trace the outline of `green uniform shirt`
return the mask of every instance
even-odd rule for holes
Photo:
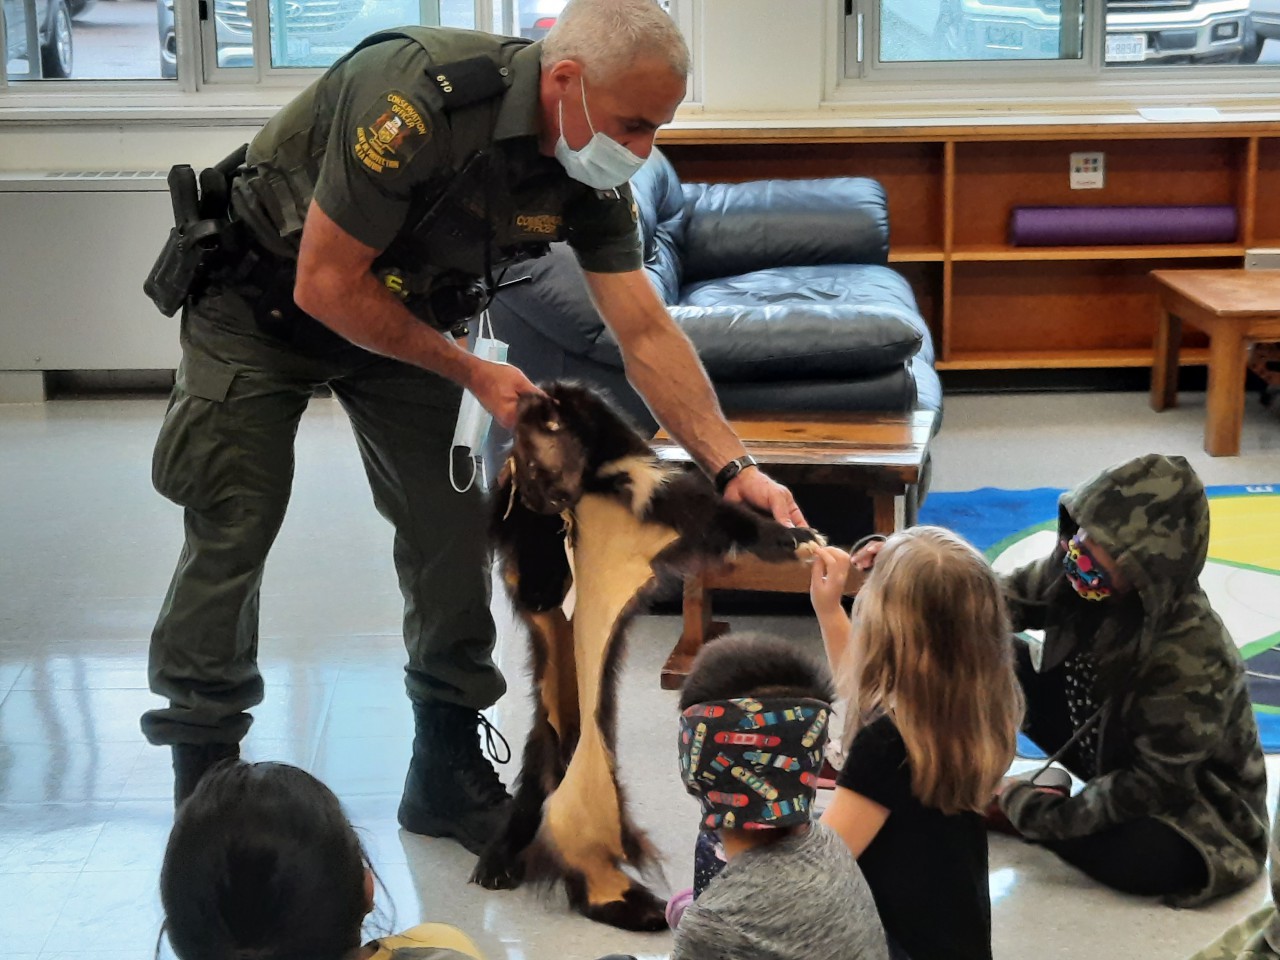
[[[450,270],[483,277],[486,249],[477,227],[487,220],[494,235],[488,255],[496,268],[552,241],[567,240],[585,271],[624,272],[642,267],[635,206],[628,186],[600,192],[570,178],[556,159],[538,154],[540,44],[469,31],[424,27],[408,27],[375,36],[342,60],[272,118],[249,146],[250,175],[237,180],[232,192],[235,209],[265,244],[295,253],[311,198],[346,232],[382,253],[374,268],[417,292],[429,287],[431,277]],[[504,72],[505,92],[468,104],[468,72],[438,80],[439,67],[482,56],[490,58]],[[484,156],[459,175],[465,159],[478,151]],[[430,228],[414,227],[433,209]]]

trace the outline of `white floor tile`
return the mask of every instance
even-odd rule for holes
[[[60,949],[65,945],[85,945],[100,950],[146,950],[157,941],[162,919],[158,890],[158,873],[154,868],[141,869],[81,872],[75,879],[50,934],[49,944]]]
[[[22,894],[0,898],[0,955],[18,960],[150,960],[158,928],[157,873],[172,817],[170,751],[142,743],[137,714],[160,701],[146,691],[147,641],[181,541],[181,512],[150,489],[149,458],[165,402],[149,399],[0,408],[0,621],[0,889]],[[592,924],[568,911],[561,890],[488,893],[467,883],[475,859],[454,843],[405,834],[394,820],[412,737],[412,715],[404,693],[400,598],[390,558],[391,532],[374,511],[348,426],[336,404],[321,400],[302,422],[294,500],[264,578],[260,656],[267,693],[242,752],[249,760],[281,760],[310,768],[335,789],[363,837],[395,904],[397,929],[428,919],[456,922],[473,934],[491,960],[590,960],[613,951],[654,958],[670,951],[670,935],[627,935]],[[1202,397],[1185,395],[1180,410],[1154,415],[1141,394],[949,398],[945,425],[935,444],[935,488],[1067,486],[1108,464],[1148,450],[1186,454],[1208,484],[1280,481],[1280,421],[1251,406],[1246,416],[1245,457],[1212,459],[1201,453]],[[1177,911],[1101,889],[1042,849],[996,836],[990,856],[996,958],[1185,957],[1264,899],[1266,882],[1204,909]],[[634,817],[659,847],[670,886],[687,886],[696,814],[676,775],[672,739],[654,718],[675,719],[675,695],[658,689],[657,672],[680,628],[677,617],[649,617],[636,622],[622,679],[620,762]],[[498,600],[499,655],[512,691],[490,714],[512,742],[516,758],[501,774],[512,781],[530,719],[525,643]],[[810,617],[732,617],[735,629],[765,629],[816,646],[818,634]],[[1270,759],[1273,803],[1280,762]]]

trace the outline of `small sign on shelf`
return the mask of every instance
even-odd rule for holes
[[[1070,189],[1103,189],[1105,181],[1105,165],[1104,154],[1100,152],[1072,152],[1070,156]]]

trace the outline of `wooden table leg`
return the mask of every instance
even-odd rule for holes
[[[872,494],[873,510],[873,533],[889,535],[895,532],[897,528],[896,498],[894,494],[880,491]]]
[[[1177,392],[1180,348],[1182,333],[1182,321],[1168,312],[1162,304],[1159,308],[1155,341],[1151,385],[1150,404],[1153,410],[1159,411],[1177,406]]]
[[[1209,375],[1204,449],[1212,456],[1233,456],[1239,453],[1245,402],[1245,369],[1247,357],[1247,346],[1241,325],[1220,321],[1211,331],[1210,340]]]
[[[918,524],[920,493],[919,485],[911,485],[906,490],[904,501],[904,527],[911,527]]]
[[[728,624],[712,621],[711,593],[706,588],[704,574],[696,573],[688,576],[684,581],[682,606],[683,622],[682,633],[661,671],[660,682],[662,689],[675,690],[681,687],[695,657],[705,643],[728,631]]]

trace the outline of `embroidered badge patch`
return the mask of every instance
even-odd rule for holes
[[[420,147],[429,141],[431,133],[427,120],[415,105],[403,94],[397,91],[389,91],[357,128],[354,149],[355,156],[368,168],[377,173],[397,170],[407,163]]]
[[[518,214],[515,219],[516,226],[523,232],[543,236],[557,236],[563,221],[561,216],[552,214]]]

